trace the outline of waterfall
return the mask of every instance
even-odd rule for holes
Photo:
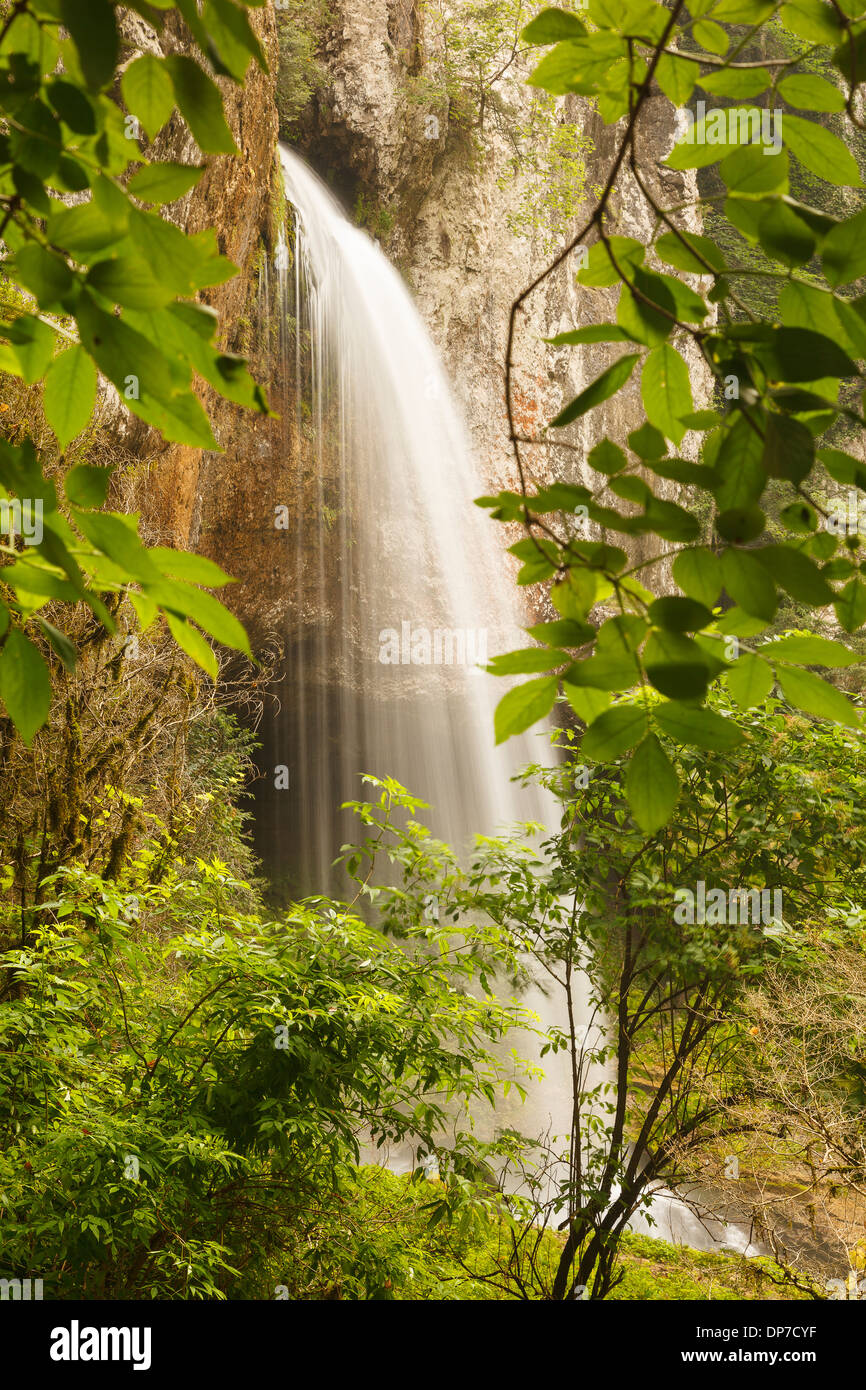
[[[298,430],[303,439],[294,544],[295,631],[290,636],[290,684],[297,707],[286,760],[291,781],[292,853],[309,877],[303,887],[326,888],[341,832],[333,812],[339,802],[362,795],[359,773],[389,774],[430,804],[433,831],[463,849],[472,835],[523,819],[555,824],[556,804],[544,790],[512,781],[515,770],[531,762],[551,762],[549,736],[537,732],[495,748],[492,711],[508,685],[478,667],[492,655],[526,644],[521,610],[497,529],[472,500],[485,491],[438,355],[400,275],[365,232],[351,224],[326,186],[291,150],[282,148],[286,195],[295,212],[295,254],[290,299],[294,305]]]
[[[292,612],[280,711],[264,730],[265,764],[286,769],[289,787],[259,802],[258,845],[273,879],[282,870],[292,893],[339,891],[331,866],[341,843],[355,836],[357,825],[336,810],[343,801],[363,799],[362,772],[392,776],[431,806],[419,815],[438,836],[465,853],[473,837],[522,820],[557,825],[559,805],[543,788],[514,781],[515,772],[532,762],[550,765],[554,755],[546,729],[494,746],[493,708],[509,686],[479,669],[489,657],[525,644],[524,615],[498,530],[473,502],[485,489],[438,353],[400,275],[366,233],[350,223],[328,188],[291,149],[281,146],[285,193],[294,214],[294,255],[283,246],[277,260],[286,325],[282,340],[293,388],[288,397],[298,454],[290,509]],[[567,1052],[543,1058],[544,1080],[530,1085],[526,1103],[477,1120],[478,1134],[490,1138],[493,1122],[508,1122],[528,1134],[557,1136],[563,1150],[571,1130],[572,1084]],[[715,1244],[673,1194],[664,1194],[653,1207],[662,1233],[710,1248]],[[563,998],[530,985],[522,999],[549,1026],[568,1029]],[[507,1042],[538,1064],[538,1044],[527,1034]],[[406,1152],[388,1155],[397,1170],[415,1164]],[[583,1018],[590,1020],[585,984],[581,987]],[[735,1241],[740,1235],[728,1226],[721,1237]],[[586,1047],[600,1041],[591,1026]]]
[[[557,825],[559,804],[544,788],[512,779],[528,763],[551,765],[554,755],[546,729],[494,746],[493,714],[509,683],[479,669],[489,657],[527,643],[519,597],[498,529],[472,501],[485,490],[442,363],[401,276],[366,233],[350,223],[330,191],[296,154],[282,146],[285,192],[294,216],[294,253],[277,256],[289,329],[283,344],[296,394],[286,401],[299,442],[292,514],[291,627],[279,713],[265,730],[265,765],[288,768],[289,791],[270,792],[257,835],[268,868],[289,866],[287,887],[294,892],[339,892],[331,866],[341,844],[358,834],[357,822],[335,810],[343,801],[365,798],[360,774],[391,775],[431,806],[417,815],[463,855],[474,837],[521,821]],[[493,1121],[568,1137],[571,1121],[571,1081],[566,1054],[544,1059],[545,1082],[531,1084],[528,1102],[477,1120],[479,1134],[491,1135]],[[530,986],[522,1001],[549,1024],[567,1025],[561,1002]],[[507,1042],[537,1062],[537,1048],[527,1034]]]

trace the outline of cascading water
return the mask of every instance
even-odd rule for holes
[[[529,820],[551,826],[558,822],[558,803],[544,788],[511,780],[521,767],[553,760],[549,734],[537,732],[495,747],[492,713],[507,684],[478,669],[490,656],[525,644],[516,592],[495,527],[473,501],[484,490],[439,357],[401,277],[369,237],[349,222],[329,190],[296,154],[282,147],[285,192],[295,216],[294,264],[279,256],[288,318],[301,461],[294,518],[293,614],[280,712],[265,731],[267,764],[288,769],[289,790],[272,796],[272,811],[259,819],[258,846],[267,864],[288,867],[288,887],[297,892],[341,891],[331,866],[341,844],[358,833],[357,821],[336,812],[341,802],[365,797],[360,774],[391,775],[431,806],[420,815],[436,834],[463,853],[475,835]],[[514,1120],[528,1132],[571,1132],[571,1081],[565,1054],[560,1054]],[[530,987],[523,1001],[552,1024],[552,1002]]]
[[[283,346],[294,354],[295,426],[300,443],[294,506],[288,509],[293,532],[292,614],[280,713],[264,730],[265,762],[285,770],[289,783],[257,815],[258,848],[273,878],[278,865],[292,893],[340,891],[331,866],[340,845],[358,829],[335,808],[364,795],[360,774],[391,775],[431,805],[424,816],[435,834],[464,851],[474,836],[521,820],[557,824],[558,803],[541,788],[512,781],[517,768],[553,757],[547,734],[527,735],[494,747],[493,710],[506,685],[477,669],[490,656],[525,644],[515,589],[494,526],[472,503],[483,487],[439,357],[399,274],[367,235],[348,221],[331,193],[296,154],[282,146],[285,192],[295,216],[295,255],[278,258],[287,325]],[[544,1082],[531,1086],[527,1103],[513,1119],[526,1133],[570,1134],[573,1092],[567,1054],[544,1058]],[[672,1194],[656,1211],[660,1234],[672,1233],[677,1215],[689,1243],[714,1244]],[[550,1025],[567,1026],[563,1006],[530,987],[523,1001]],[[397,1167],[407,1156],[390,1156]]]
[[[535,736],[495,749],[491,715],[503,683],[478,670],[477,662],[525,641],[496,530],[473,502],[482,486],[438,356],[398,273],[364,232],[350,224],[329,191],[296,155],[283,149],[286,194],[296,214],[295,303],[297,352],[308,336],[310,357],[309,408],[310,447],[305,460],[304,510],[296,534],[295,587],[302,604],[290,654],[299,725],[290,772],[295,791],[295,851],[317,890],[327,885],[338,839],[331,808],[360,793],[359,772],[389,773],[431,804],[434,828],[458,845],[475,833],[523,818],[550,821],[553,805],[545,793],[510,781],[516,767],[545,758],[545,739]]]

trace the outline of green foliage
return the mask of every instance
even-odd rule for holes
[[[222,862],[165,854],[164,829],[151,819],[153,832],[113,879],[72,862],[45,879],[42,900],[27,911],[23,940],[20,908],[7,894],[0,919],[3,1073],[0,1089],[0,1260],[4,1277],[39,1268],[51,1297],[222,1298],[245,1288],[260,1296],[266,1264],[282,1248],[288,1277],[305,1206],[339,1204],[341,1177],[358,1157],[358,1137],[415,1144],[420,1154],[438,1151],[442,1174],[459,1185],[462,1164],[479,1161],[470,1134],[453,1145],[454,1120],[476,1099],[494,1100],[500,1069],[489,1050],[520,1012],[499,1005],[484,985],[474,993],[482,946],[491,964],[498,956],[492,942],[468,927],[418,925],[404,945],[391,943],[347,908],[320,897],[274,921],[245,906],[251,891]],[[388,1244],[370,1252],[369,1232],[357,1231],[320,1255],[354,1280],[355,1296],[374,1297]],[[417,806],[391,784],[365,819]],[[496,1206],[481,1192],[474,1198],[479,1211]],[[14,871],[3,869],[0,883],[8,891]]]
[[[284,0],[276,14],[279,49],[279,64],[276,93],[280,138],[294,139],[300,119],[313,97],[322,90],[326,79],[326,69],[316,55],[322,39],[334,16],[332,0]]]
[[[340,1298],[397,1301],[519,1301],[539,1294],[541,1285],[521,1286],[518,1271],[509,1283],[500,1274],[511,1242],[511,1225],[493,1201],[488,1213],[481,1213],[470,1234],[461,1235],[447,1223],[430,1221],[442,1188],[439,1181],[398,1176],[380,1168],[366,1167],[338,1174],[338,1200],[326,1206],[310,1241],[299,1242],[288,1270],[285,1259],[274,1259],[266,1277],[261,1278],[262,1297],[272,1297],[275,1286],[291,1299],[331,1296],[338,1290]],[[780,1291],[779,1271],[770,1261],[735,1261],[723,1254],[703,1253],[641,1235],[626,1234],[621,1242],[623,1280],[610,1297],[615,1301],[721,1300],[807,1297],[794,1291]],[[562,1237],[548,1229],[539,1236],[539,1264],[548,1271],[554,1266],[562,1247]]]
[[[572,224],[586,196],[587,164],[593,148],[591,138],[568,117],[559,103],[544,92],[537,92],[527,112],[521,114],[509,98],[508,84],[523,74],[531,45],[520,33],[533,11],[531,0],[471,0],[456,7],[441,0],[423,0],[419,8],[426,24],[430,54],[424,71],[407,79],[407,89],[414,104],[445,114],[455,130],[470,142],[477,156],[484,155],[483,133],[492,126],[509,151],[497,181],[500,188],[511,192],[507,222],[513,235],[533,239],[545,253],[553,248]]]
[[[357,196],[354,211],[354,217],[356,224],[364,228],[376,239],[387,239],[394,227],[394,216],[387,208],[383,207],[361,190]]]
[[[589,727],[612,716],[571,699],[574,687],[637,693],[649,717],[626,783],[630,811],[646,832],[669,822],[677,802],[677,782],[655,731],[677,719],[684,738],[697,746],[710,735],[708,721],[679,719],[681,702],[702,701],[723,677],[745,709],[767,698],[777,680],[787,701],[815,716],[859,728],[862,708],[808,667],[823,664],[807,640],[761,651],[760,632],[795,613],[798,627],[814,616],[856,634],[866,617],[860,535],[842,536],[826,505],[825,478],[866,491],[866,476],[856,456],[828,446],[840,433],[866,427],[859,394],[866,385],[866,308],[857,285],[864,272],[859,126],[860,72],[847,58],[866,30],[843,6],[782,7],[780,31],[774,7],[702,3],[699,17],[680,0],[665,5],[613,6],[592,0],[580,18],[551,8],[524,30],[523,42],[547,48],[529,82],[550,94],[593,97],[606,124],[623,121],[604,187],[577,234],[513,306],[506,369],[511,435],[521,490],[479,500],[498,520],[522,522],[528,539],[511,548],[524,562],[519,584],[549,584],[554,606],[581,625],[580,642],[555,641],[557,674],[510,691],[500,707],[497,738],[520,731],[550,710],[550,683],[557,680]],[[532,494],[515,419],[515,333],[520,309],[570,252],[592,243],[576,280],[591,319],[597,289],[620,285],[616,321],[557,335],[555,346],[607,341],[628,347],[558,412],[549,429],[561,431],[622,391],[639,370],[647,425],[628,436],[629,458],[618,441],[602,440],[588,454],[603,479],[593,488],[562,489],[553,508],[547,490]],[[672,169],[719,169],[695,201],[668,208],[641,173],[641,136],[653,97],[681,107],[697,88],[709,94],[704,113],[679,140],[667,162]],[[647,243],[612,233],[613,205],[624,169],[629,169],[654,230]],[[661,602],[634,577],[640,569],[667,578],[657,560],[672,554],[681,603]],[[715,385],[715,410],[694,410],[691,363],[697,354]],[[630,569],[625,550],[606,543],[609,532],[653,538],[656,551]],[[655,478],[682,484],[682,506],[657,490]],[[682,225],[694,210],[708,215],[706,237]],[[675,455],[689,435],[701,453],[698,464]],[[754,116],[745,102],[760,93],[767,105]],[[656,259],[678,274],[660,273]]]
[[[29,0],[4,7],[0,22],[0,233],[5,253],[4,274],[23,294],[4,307],[0,328],[0,368],[30,385],[44,381],[43,414],[63,451],[88,428],[103,375],[127,408],[172,441],[210,450],[218,447],[194,385],[194,375],[238,405],[267,413],[266,400],[241,359],[219,350],[215,314],[195,301],[199,291],[221,284],[235,273],[210,230],[187,237],[159,212],[140,205],[172,203],[195,186],[206,166],[150,160],[142,151],[141,127],[153,140],[177,107],[204,155],[236,152],[219,89],[207,69],[242,83],[251,62],[266,63],[242,0],[210,0],[201,13],[190,3],[143,8],[148,19],[161,31],[168,9],[178,9],[190,32],[190,56],[145,54],[124,67],[120,88],[127,116],[113,90],[121,58],[116,5],[106,0]],[[60,605],[86,605],[107,631],[114,631],[113,608],[128,589],[144,630],[162,613],[179,644],[214,678],[217,663],[207,638],[249,653],[248,639],[236,619],[204,589],[229,582],[219,568],[191,556],[181,571],[171,552],[142,546],[135,517],[104,511],[111,468],[75,468],[66,478],[63,497],[48,476],[31,438],[0,441],[0,500],[8,543],[0,547],[0,692],[9,718],[28,743],[48,717],[51,692],[47,647],[71,665],[77,655]],[[83,195],[70,207],[68,193]]]
[[[695,1180],[710,1154],[768,1123],[767,1143],[774,1133],[775,1114],[755,1116],[749,1071],[757,1048],[744,995],[777,969],[806,969],[817,933],[831,945],[854,941],[866,893],[863,734],[830,724],[816,728],[775,701],[744,716],[738,729],[726,694],[711,696],[712,710],[645,694],[640,702],[620,701],[595,718],[585,739],[571,729],[560,736],[565,761],[553,770],[533,769],[562,802],[561,828],[533,847],[521,836],[479,837],[468,868],[414,821],[401,831],[371,805],[358,806],[369,833],[349,862],[384,932],[409,943],[421,927],[436,941],[436,921],[473,926],[472,950],[485,972],[493,951],[511,962],[513,984],[545,979],[548,997],[540,1060],[566,1052],[573,1082],[564,1106],[574,1125],[498,1155],[498,1206],[484,1205],[484,1187],[446,1177],[441,1201],[444,1238],[466,1226],[477,1234],[475,1251],[461,1266],[498,1296],[550,1299],[640,1297],[645,1284],[629,1278],[622,1257],[626,1226],[638,1212],[652,1223],[652,1189]],[[678,910],[684,891],[694,898],[700,880],[709,892],[723,884],[724,913]],[[731,891],[781,894],[781,912],[729,909]],[[402,871],[398,888],[369,887],[382,854]],[[663,830],[658,802],[670,777],[682,787]],[[523,1130],[520,1110],[500,1109],[500,1141]],[[794,634],[779,640],[780,653],[795,658],[812,638]],[[500,1242],[479,1241],[478,1216],[503,1228]],[[653,750],[649,768],[624,756],[635,742]],[[577,962],[589,993],[578,1005],[571,976]],[[644,778],[637,796],[639,815],[629,814],[633,776]],[[665,711],[656,733],[645,738],[646,721]],[[821,656],[839,660],[841,644],[829,643]]]

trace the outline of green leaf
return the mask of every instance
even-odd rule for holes
[[[609,476],[613,475],[620,471],[627,466],[628,460],[623,450],[607,438],[604,438],[590,450],[587,460],[590,466],[595,470]]]
[[[744,735],[733,722],[704,708],[699,708],[674,701],[654,706],[653,717],[667,735],[679,743],[714,751],[728,751],[744,743]]]
[[[644,516],[646,525],[663,539],[678,543],[691,543],[698,539],[701,529],[700,521],[689,511],[675,504],[651,496],[647,502]]]
[[[655,76],[661,89],[675,107],[682,107],[687,103],[696,84],[699,70],[697,64],[687,59],[679,58],[667,53],[661,53],[655,71]]]
[[[532,647],[514,651],[492,658],[485,669],[490,673],[497,676],[503,676],[515,674],[525,674],[548,671],[556,666],[564,664],[571,660],[569,654],[560,650],[543,647]]]
[[[23,169],[40,178],[48,178],[57,167],[63,150],[62,129],[59,121],[52,111],[38,99],[33,99],[21,110],[16,111],[15,124],[8,134],[8,148],[14,162]]]
[[[839,338],[841,346],[854,354],[861,354],[866,348],[866,327],[855,312],[835,296],[815,286],[806,285],[798,281],[791,281],[784,286],[779,297],[779,308],[781,317],[786,326],[806,328],[832,338]]]
[[[225,118],[222,98],[216,85],[193,59],[182,55],[172,55],[163,59],[173,83],[177,104],[200,148],[206,153],[220,153],[237,154],[238,150]]]
[[[630,762],[626,782],[626,796],[636,822],[645,833],[651,835],[660,830],[670,819],[679,796],[680,787],[676,773],[656,736],[651,734],[639,745]]]
[[[762,704],[774,685],[774,674],[772,668],[759,657],[750,653],[743,653],[735,662],[724,678],[724,682],[732,698],[740,708],[747,709]]]
[[[608,653],[603,655],[596,655],[576,662],[562,676],[563,682],[576,687],[590,687],[607,691],[627,691],[638,683],[639,673],[634,657],[629,654]]]
[[[91,417],[96,397],[97,383],[97,372],[92,360],[81,345],[76,345],[59,354],[52,362],[46,374],[43,403],[46,418],[63,449],[85,428]]]
[[[787,265],[793,266],[807,263],[812,259],[816,245],[816,232],[785,202],[775,198],[770,200],[769,205],[759,216],[756,230],[760,245],[771,258],[777,258]],[[755,202],[754,207],[759,208],[760,204]],[[743,203],[739,202],[738,206],[742,209]]]
[[[93,89],[100,89],[112,80],[118,59],[119,45],[114,6],[109,0],[60,0],[60,16],[77,47],[79,64],[89,87]]]
[[[599,404],[616,394],[630,377],[640,354],[634,353],[625,355],[599,376],[564,409],[551,423],[552,427],[562,427],[572,422]]]
[[[721,559],[705,546],[679,552],[673,563],[672,572],[674,580],[684,592],[709,608],[714,606],[723,587]]]
[[[845,109],[846,101],[842,92],[830,82],[814,74],[794,74],[783,79],[778,86],[779,93],[787,103],[797,108],[824,112],[838,112]]]
[[[657,599],[649,606],[648,617],[653,624],[672,632],[694,632],[708,625],[712,620],[712,612],[702,603],[689,597],[669,596]]]
[[[818,522],[817,512],[806,502],[795,502],[782,509],[779,515],[779,519],[788,529],[797,534],[808,534],[816,530]]]
[[[631,432],[628,437],[629,448],[644,461],[657,461],[667,453],[667,444],[663,433],[653,425],[647,422],[639,428]]]
[[[827,376],[857,376],[857,367],[847,354],[834,342],[822,334],[794,326],[773,329],[767,341],[757,343],[754,350],[772,379],[785,382],[814,381]]]
[[[866,490],[866,463],[841,450],[826,445],[818,451],[818,456],[833,479],[842,485],[853,486]]]
[[[701,20],[694,24],[692,32],[695,39],[704,49],[715,54],[724,55],[727,51],[729,44],[729,38],[722,26],[711,20]]]
[[[583,736],[581,744],[581,754],[595,762],[611,762],[641,741],[647,730],[647,716],[643,707],[635,704],[620,704],[603,712],[595,718]]]
[[[723,272],[726,268],[725,260],[716,246],[709,238],[691,233],[682,232],[678,235],[668,231],[658,238],[655,248],[658,255],[667,264],[693,274],[706,275],[709,269]]]
[[[617,325],[609,324],[592,324],[583,328],[566,332],[542,340],[554,346],[577,345],[581,344],[632,341],[627,333]]]
[[[248,637],[242,625],[232,613],[211,595],[186,583],[166,580],[156,583],[148,582],[144,584],[144,592],[162,607],[178,616],[190,618],[223,645],[251,655]],[[151,558],[144,552],[149,564]]]
[[[581,39],[569,39],[559,42],[540,62],[528,79],[529,85],[543,89],[554,95],[573,93],[588,95],[595,92],[599,83],[604,83],[614,63],[628,55],[625,41],[616,35],[595,32]]]
[[[83,294],[79,306],[79,326],[83,342],[105,375],[114,383],[125,402],[133,412],[158,428],[168,439],[208,449],[218,448],[201,404],[191,391],[182,389],[178,375],[178,364],[167,360],[144,335],[129,327],[123,320],[104,312]],[[137,384],[139,396],[130,395],[126,388],[131,380]]]
[[[698,487],[711,492],[718,481],[713,469],[703,465],[679,458],[663,458],[665,459],[646,460],[646,467],[659,477],[680,482],[689,487]]]
[[[176,227],[158,214],[135,209],[130,220],[130,235],[137,251],[151,274],[161,285],[164,291],[182,295],[190,295],[209,284],[218,283],[225,278],[220,272],[215,278],[209,274],[211,262],[200,255],[200,248],[195,239],[187,236]]]
[[[858,727],[860,723],[859,714],[844,695],[835,687],[812,673],[793,667],[780,666],[776,673],[785,697],[792,705],[809,713],[852,727]]]
[[[703,697],[712,674],[709,660],[704,652],[693,639],[674,633],[654,629],[646,645],[643,656],[647,676],[656,689],[671,699],[684,700]]]
[[[89,259],[94,252],[99,252],[119,242],[127,231],[127,217],[122,221],[116,216],[109,216],[92,201],[55,212],[48,221],[47,228],[51,241],[56,245],[61,246],[79,259]]]
[[[565,12],[557,8],[551,7],[545,9],[524,28],[521,35],[522,40],[530,44],[542,46],[556,43],[560,40],[583,37],[587,32],[583,23],[573,14]]]
[[[584,724],[589,725],[610,705],[610,694],[597,688],[576,686],[563,680],[563,690],[572,708],[577,716]]]
[[[179,619],[170,614],[166,615],[169,628],[176,642],[215,682],[218,677],[218,666],[214,653],[205,638],[187,622]]]
[[[18,594],[37,595],[72,603],[76,602],[81,595],[75,586],[60,578],[52,571],[39,564],[25,560],[21,560],[4,569],[4,579]]]
[[[851,651],[840,642],[811,634],[786,636],[762,645],[760,650],[761,656],[767,659],[778,659],[803,665],[817,665],[833,668],[844,667],[859,663],[863,657]]]
[[[758,95],[770,85],[772,77],[766,68],[744,69],[723,68],[700,76],[700,86],[710,94],[739,99]]]
[[[860,629],[866,622],[866,583],[856,576],[843,587],[834,605],[835,613],[840,624],[846,632],[853,633]]]
[[[86,465],[79,465],[70,470],[64,481],[64,487],[68,500],[75,507],[98,508],[104,505],[108,492],[112,469],[108,467],[98,467]]]
[[[73,287],[74,278],[64,259],[35,243],[29,243],[16,254],[12,269],[15,279],[34,295],[43,309],[51,311],[62,307],[63,301]]]
[[[724,587],[737,604],[748,614],[771,621],[775,615],[777,604],[776,589],[771,576],[756,557],[756,552],[733,549],[726,549],[721,558]]]
[[[548,715],[553,705],[558,689],[558,677],[547,677],[523,683],[508,692],[498,704],[494,716],[496,744],[502,743],[512,736],[523,731]]]
[[[764,444],[762,458],[763,465],[771,477],[786,479],[796,485],[803,481],[809,474],[813,466],[815,457],[815,446],[812,434],[803,423],[789,416],[768,412],[766,419]]]
[[[743,638],[750,638],[758,635],[766,630],[769,622],[746,613],[740,608],[736,606],[727,610],[716,622],[716,631],[723,635],[731,635]]]
[[[724,512],[737,508],[748,508],[756,504],[766,485],[766,475],[762,462],[763,441],[759,432],[753,429],[744,415],[738,412],[731,425],[727,419],[721,433],[711,436],[711,441],[720,440],[715,454],[714,465],[717,481],[713,489],[719,510]]]
[[[769,575],[795,599],[808,605],[821,607],[833,602],[835,594],[815,563],[803,551],[794,549],[792,545],[774,545],[757,549],[753,554]]]
[[[53,650],[60,660],[67,671],[73,672],[77,664],[77,652],[74,645],[65,634],[40,616],[36,621]]]
[[[119,566],[134,580],[139,582],[160,581],[160,572],[150,559],[137,534],[136,526],[137,518],[131,515],[77,510],[73,513],[77,525],[91,544]]]
[[[535,639],[555,647],[581,647],[595,639],[595,630],[591,625],[570,619],[561,619],[556,621],[540,623],[528,628],[527,632]]]
[[[74,132],[86,135],[95,134],[97,129],[96,116],[93,105],[84,92],[72,83],[58,78],[48,86],[46,94],[53,109]]]
[[[715,521],[715,529],[722,538],[736,545],[744,545],[762,534],[765,528],[766,520],[764,512],[759,507],[747,507],[745,508],[732,508],[717,515]]]
[[[820,0],[792,0],[782,6],[780,16],[782,25],[797,36],[814,43],[832,43],[838,41],[841,31],[840,22],[831,8]]]
[[[842,140],[823,125],[786,113],[783,122],[783,134],[786,145],[805,167],[826,181],[836,185],[858,187],[862,185],[857,161]]]
[[[205,169],[205,165],[185,165],[166,161],[145,167],[138,171],[129,182],[129,191],[143,202],[154,204],[168,204],[182,197],[197,185]]]
[[[111,256],[97,262],[88,273],[87,285],[114,304],[119,304],[132,309],[147,309],[164,306],[172,300],[174,293],[172,287],[157,279],[141,256]]]
[[[736,150],[721,162],[719,172],[727,187],[736,195],[754,195],[773,192],[787,192],[789,181],[789,158],[786,150],[782,149],[775,155],[767,155],[768,146],[747,145]]]
[[[616,236],[609,236],[606,241],[598,241],[590,248],[585,266],[581,269],[576,278],[578,283],[584,286],[593,288],[606,287],[620,282],[620,275],[613,262],[627,275],[632,273],[643,261],[646,251],[645,246],[633,238]]]
[[[33,643],[18,629],[12,627],[7,634],[0,656],[0,695],[9,716],[26,745],[30,745],[36,732],[44,725],[48,717],[51,701],[51,680],[45,661]]]
[[[834,287],[859,279],[866,271],[866,209],[863,209],[830,230],[823,241],[821,251],[824,273],[830,285]]]
[[[149,54],[145,54],[133,61],[123,74],[121,88],[124,100],[129,111],[139,118],[147,134],[152,140],[172,116],[175,106],[174,87],[164,60]]]
[[[680,443],[687,431],[679,418],[693,408],[688,368],[679,353],[668,344],[664,343],[650,352],[644,361],[641,382],[642,399],[649,420],[668,438],[676,444]]]
[[[15,163],[10,171],[15,190],[24,204],[42,216],[50,216],[52,204],[48,196],[47,185],[35,174]],[[55,174],[46,175],[56,185]],[[13,230],[13,237],[17,233]],[[21,250],[27,250],[26,246]]]
[[[734,151],[738,146],[736,142],[728,143],[727,138],[722,144],[707,139],[706,120],[700,120],[693,125],[685,138],[676,144],[665,162],[668,168],[682,171],[707,166],[721,160]]]
[[[0,335],[9,339],[23,379],[29,386],[45,375],[52,360],[56,341],[53,331],[44,323],[30,315],[21,315],[11,323],[0,326]],[[4,364],[5,370],[14,370],[14,364]]]
[[[617,306],[617,321],[637,341],[652,347],[662,343],[669,336],[677,321],[702,322],[708,312],[704,302],[682,282],[671,277],[637,268],[631,273],[634,290],[624,283]]]
[[[251,59],[255,59],[263,71],[267,72],[267,63],[260,44],[243,9],[237,8],[232,0],[205,0],[201,18],[210,38],[209,50],[213,61],[216,54],[225,72],[238,83],[243,83]]]
[[[213,561],[193,552],[163,547],[153,547],[148,550],[148,555],[164,575],[212,588],[235,582]]]

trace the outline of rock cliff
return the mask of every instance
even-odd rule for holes
[[[538,162],[513,135],[530,127],[538,99],[526,85],[527,59],[511,63],[503,76],[474,93],[443,74],[443,14],[459,19],[462,2],[427,7],[416,0],[332,0],[316,9],[320,81],[293,129],[296,145],[401,268],[443,356],[473,439],[486,487],[515,485],[504,410],[503,372],[508,311],[514,298],[547,264],[557,237],[569,235],[561,214],[564,189],[551,188],[551,180],[581,177],[590,191],[602,176],[616,136],[583,99],[569,97],[547,121],[540,138],[557,141],[567,126],[581,133],[583,160],[550,165],[540,186]],[[275,507],[298,496],[293,480],[304,443],[295,436],[290,409],[278,420],[257,419],[209,398],[222,455],[167,445],[133,424],[135,453],[145,461],[146,486],[137,489],[150,531],[213,556],[239,579],[229,599],[260,640],[290,623],[292,597],[287,588],[287,536],[274,528]],[[229,93],[229,117],[241,151],[239,159],[215,158],[199,188],[171,212],[190,231],[213,224],[223,250],[241,267],[239,277],[210,298],[223,317],[227,348],[248,352],[278,411],[290,398],[274,296],[274,256],[281,217],[281,190],[275,157],[278,24],[290,22],[276,5],[252,11],[274,70],[266,77],[251,66],[245,91]],[[565,265],[534,295],[521,318],[517,347],[516,393],[521,431],[534,438],[562,405],[608,364],[605,346],[551,351],[543,337],[611,314],[614,292],[582,291],[575,283],[576,261]],[[537,479],[582,477],[584,449],[602,430],[620,441],[642,418],[637,381],[565,436],[571,450],[547,444],[528,450]],[[673,201],[692,196],[691,177],[659,167],[674,138],[664,102],[650,113],[643,171]],[[636,189],[625,177],[613,206],[616,231],[639,237],[649,231]],[[175,158],[184,153],[180,133],[170,128],[163,136]],[[709,389],[698,361],[692,363],[696,400]],[[528,225],[515,227],[515,209],[534,206]],[[569,226],[579,227],[580,199],[573,196]],[[156,39],[139,33],[139,47]]]

